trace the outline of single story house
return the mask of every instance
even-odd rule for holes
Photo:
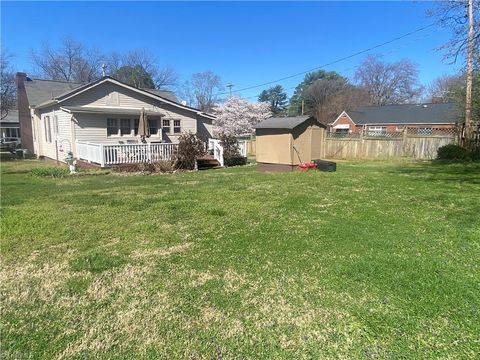
[[[10,109],[4,118],[0,119],[0,135],[2,138],[9,137],[20,138],[19,120],[18,115],[18,110]]]
[[[108,76],[87,84],[33,79],[28,78],[25,73],[17,73],[18,104],[22,146],[38,156],[63,161],[68,151],[73,151],[74,157],[104,166],[125,162],[137,162],[151,159],[151,152],[172,151],[172,144],[177,143],[180,135],[185,132],[191,132],[205,138],[211,137],[214,116],[179,103],[172,93],[136,88]],[[141,143],[138,134],[138,121],[143,108],[147,116],[151,135],[145,144]]]
[[[431,134],[437,131],[454,131],[458,120],[458,114],[454,103],[429,103],[427,104],[409,104],[378,106],[363,106],[351,111],[344,111],[338,116],[336,120],[329,125],[330,132],[339,134],[358,133],[364,130],[370,135],[379,135],[387,133],[403,132],[406,127],[413,129],[420,134]]]
[[[312,116],[297,116],[295,117],[272,117],[260,123],[255,126],[256,134],[256,154],[257,168],[262,171],[292,171],[301,163],[309,162],[314,159],[319,159],[321,154],[322,140],[324,136],[325,126],[320,123]]]

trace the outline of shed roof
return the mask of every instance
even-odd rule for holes
[[[305,116],[285,117],[272,117],[265,120],[256,125],[254,129],[293,129],[306,121],[313,118],[316,122],[315,118],[309,115],[303,115]],[[320,123],[317,124],[321,125]]]
[[[380,106],[368,106],[360,107],[352,111],[347,111],[347,113],[354,123],[358,125],[375,124],[453,124],[457,122],[458,117],[454,103],[444,103],[434,104],[430,103],[428,104],[408,104]]]

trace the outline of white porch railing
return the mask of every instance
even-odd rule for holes
[[[101,144],[85,142],[77,142],[76,146],[77,151],[76,158],[96,163],[103,167],[111,165],[131,164],[138,163],[153,162],[163,160],[170,160],[176,152],[178,144],[166,143],[126,144]]]
[[[247,157],[247,141],[245,140],[238,140],[239,150],[241,156],[243,157]]]
[[[220,166],[224,166],[224,162],[223,155],[224,150],[220,140],[216,139],[209,139],[208,142],[208,150],[213,151],[214,158],[220,163]],[[238,142],[239,152],[242,157],[247,157],[247,141],[245,140],[238,140]]]
[[[213,149],[213,155],[214,157],[223,168],[224,165],[224,161],[223,154],[224,150],[219,139],[208,139],[208,150],[212,151]]]

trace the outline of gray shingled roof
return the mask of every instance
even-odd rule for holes
[[[352,111],[347,111],[347,113],[356,125],[391,124],[452,124],[459,120],[454,103],[440,103],[438,104],[408,104],[398,105],[376,106],[370,106],[360,107]]]
[[[175,94],[171,91],[160,90],[154,89],[146,89],[142,88],[142,90],[146,91],[151,93],[162,97],[174,102],[179,103],[179,102]]]
[[[303,123],[312,117],[308,115],[304,116],[288,117],[272,117],[267,119],[262,122],[258,123],[255,127],[255,129],[292,129]]]
[[[27,78],[24,83],[30,107],[31,106],[36,106],[62,94],[69,92],[76,88],[77,88],[83,85],[80,83],[61,81],[49,80],[37,79],[33,79]]]
[[[5,118],[1,119],[1,123],[19,123],[18,110],[9,109],[7,116]]]

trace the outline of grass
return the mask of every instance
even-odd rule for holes
[[[480,164],[440,164],[401,161],[381,162],[341,162],[336,173],[315,172],[278,174],[258,173],[253,166],[167,175],[138,176],[110,174],[56,178],[31,176],[30,169],[50,165],[35,161],[3,161],[1,168],[2,221],[1,254],[1,359],[26,358],[60,359],[165,358],[207,359],[354,358],[474,358],[480,355]]]

